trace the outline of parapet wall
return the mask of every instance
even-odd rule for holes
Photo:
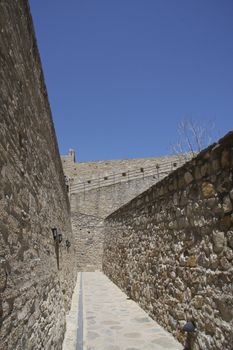
[[[111,160],[87,162],[75,162],[75,155],[73,150],[70,150],[68,155],[65,156],[61,156],[62,163],[65,175],[69,178],[69,182],[73,193],[100,187],[112,185],[121,182],[126,182],[140,178],[145,178],[153,175],[156,179],[159,174],[162,178],[164,173],[168,174],[184,163],[191,156],[188,154],[181,156],[168,156],[149,158],[142,158],[119,160]]]
[[[106,221],[103,261],[103,270],[113,281],[163,326],[175,335],[180,341],[184,341],[184,335],[181,330],[186,320],[192,320],[197,328],[197,332],[191,338],[191,350],[217,350],[222,349],[231,350],[233,339],[233,295],[232,291],[233,269],[233,216],[232,212],[233,194],[233,133],[231,132],[218,142],[202,152],[196,157],[136,198],[109,216]]]
[[[72,231],[71,231],[69,203],[64,181],[64,175],[59,154],[38,52],[31,18],[27,1],[23,0],[13,1],[0,1],[0,79],[1,83],[0,94],[1,98],[0,113],[0,271],[0,350],[58,350],[62,348],[62,342],[65,329],[65,315],[69,307],[76,276],[76,265]],[[54,242],[51,229],[56,226],[63,236],[63,241],[59,244]],[[72,243],[68,250],[65,245],[66,238]]]

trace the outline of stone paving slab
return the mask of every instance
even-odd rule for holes
[[[78,280],[79,290],[81,285],[82,291],[76,292],[76,300],[79,294],[79,303],[76,302],[75,307],[80,306],[80,296],[82,299],[82,315],[83,319],[81,323],[79,319],[78,324],[82,324],[83,330],[82,334],[83,342],[82,346],[76,341],[76,347],[67,345],[63,346],[63,350],[180,350],[184,347],[174,339],[173,336],[166,331],[153,320],[133,301],[127,298],[127,296],[101,272],[86,272],[80,274]],[[69,331],[70,326],[74,330],[78,323],[72,326],[72,320],[67,326],[68,338],[73,337]],[[80,337],[80,328],[72,335],[77,338],[78,333]],[[76,310],[76,315],[78,314],[78,310]],[[80,311],[79,318],[81,317]]]

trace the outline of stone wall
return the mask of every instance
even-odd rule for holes
[[[141,179],[102,187],[78,193],[71,193],[70,197],[71,209],[71,219],[73,232],[75,236],[75,244],[77,255],[78,271],[89,271],[102,270],[103,240],[103,221],[105,217],[133,198],[147,188],[155,181],[153,178],[146,178],[145,180]]]
[[[142,194],[109,216],[106,220],[104,248],[103,270],[113,281],[163,326],[181,341],[185,341],[182,327],[187,319],[193,321],[198,329],[191,338],[191,349],[231,350],[233,339],[233,291],[232,287],[233,273],[233,216],[232,212],[233,192],[233,133],[231,132],[218,142],[202,152],[195,158],[174,172]]]
[[[0,90],[0,190],[0,343],[1,350],[45,350],[58,350],[62,348],[62,341],[65,329],[65,314],[69,307],[76,274],[76,265],[72,230],[71,232],[69,203],[64,182],[64,176],[60,159],[38,52],[31,18],[26,0],[0,1],[0,79],[1,83]],[[55,226],[63,235],[63,242],[59,244],[54,242],[51,230]],[[71,246],[68,250],[65,245],[65,238],[71,242]]]
[[[73,150],[70,150],[68,155],[61,157],[64,171],[69,189],[71,207],[73,232],[75,236],[78,266],[79,270],[86,271],[102,269],[103,241],[103,236],[102,227],[104,218],[142,192],[147,189],[185,161],[184,157],[171,156],[154,158],[118,160],[101,161],[81,163],[75,162],[75,154]]]
[[[104,185],[108,185],[129,180],[136,177],[138,178],[145,177],[149,174],[155,175],[159,172],[170,172],[186,161],[185,157],[188,159],[191,155],[187,155],[184,157],[172,156],[168,156],[148,158],[141,158],[118,160],[111,160],[83,162],[75,162],[75,154],[74,150],[70,149],[69,154],[61,157],[64,172],[71,180],[72,188],[75,184],[86,183],[86,189],[93,187],[94,180],[98,180],[102,183],[97,187],[101,187]],[[90,181],[90,184],[87,182]]]
[[[78,212],[72,212],[71,219],[72,223],[72,227],[75,237],[74,242],[76,249],[76,254],[78,271],[91,271],[102,270],[103,241],[103,219],[99,218],[99,217],[87,214],[82,214]]]
[[[70,203],[72,212],[77,212],[84,213],[97,216],[101,218],[104,218],[119,208],[150,187],[156,182],[156,179],[152,176],[144,179],[137,179],[126,182],[118,183],[110,185],[79,192],[70,194]]]

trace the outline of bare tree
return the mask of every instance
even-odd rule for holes
[[[172,153],[182,158],[189,159],[193,157],[212,142],[211,134],[214,127],[214,122],[204,123],[201,124],[191,119],[185,119],[180,122],[177,129],[179,137],[177,142],[171,145],[171,149]]]

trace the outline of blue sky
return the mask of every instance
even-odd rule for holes
[[[61,154],[66,154],[69,148],[75,148],[78,161],[156,156],[170,153],[170,144],[177,140],[177,125],[183,118],[192,118],[199,123],[215,121],[214,138],[220,137],[233,128],[233,0],[54,0],[30,0],[30,4],[46,81],[47,88]]]

